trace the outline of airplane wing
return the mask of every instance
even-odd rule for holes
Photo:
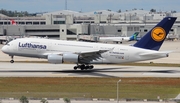
[[[113,50],[115,48],[110,48],[112,49],[107,49],[95,50],[87,51],[73,52],[67,52],[69,54],[69,53],[74,54],[80,55],[79,56],[79,61],[82,63],[88,63],[93,60],[96,60],[101,59],[101,54],[105,52]],[[53,52],[55,53],[50,53],[51,54],[53,54],[62,55],[66,53],[66,52]],[[47,53],[45,54],[43,55],[48,55],[50,54],[49,53]]]
[[[102,50],[98,50],[86,51],[76,52],[79,54],[84,55],[97,53],[103,53],[108,51],[110,50],[106,50],[104,49]]]
[[[93,60],[96,60],[101,59],[101,54],[105,52],[113,50],[115,48],[113,48],[109,50],[106,49],[100,50],[86,51],[82,51],[77,54],[79,54],[79,58],[80,62],[87,63],[88,63]]]

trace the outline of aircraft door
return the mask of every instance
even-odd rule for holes
[[[94,45],[94,50],[98,50],[99,49],[97,45]]]
[[[127,50],[123,53],[126,53],[124,55],[124,59],[127,60],[129,60],[129,51]]]

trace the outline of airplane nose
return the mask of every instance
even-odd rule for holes
[[[7,46],[6,45],[2,47],[1,51],[5,53],[7,52]]]

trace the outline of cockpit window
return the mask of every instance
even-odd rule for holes
[[[10,46],[9,42],[8,44],[5,45]]]

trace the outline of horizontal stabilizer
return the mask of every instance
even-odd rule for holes
[[[154,56],[152,57],[157,56],[168,56],[169,52],[170,53],[174,51],[163,51],[159,52],[155,52],[147,53],[138,54],[141,56]]]

